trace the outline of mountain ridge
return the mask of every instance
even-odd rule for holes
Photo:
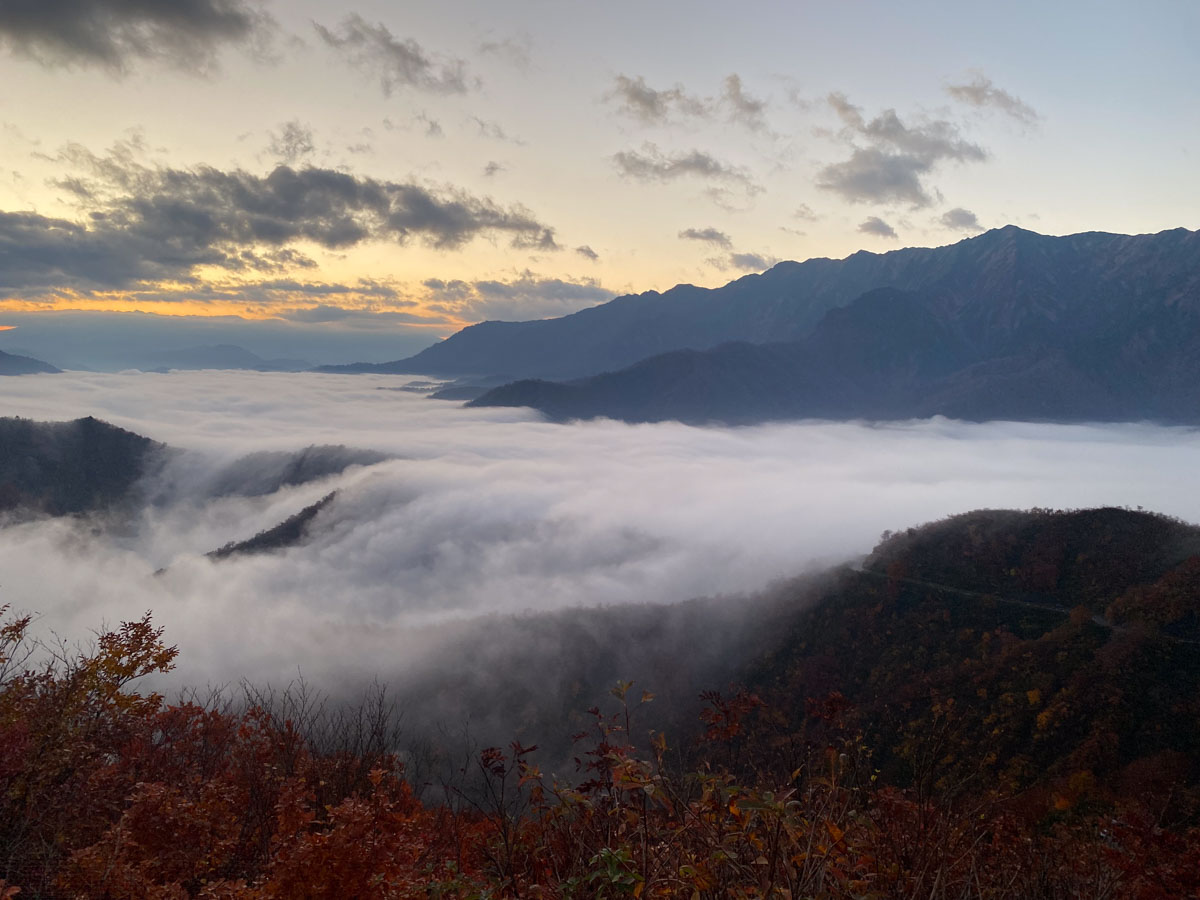
[[[471,402],[479,406],[531,406],[556,419],[608,417],[634,421],[675,420],[740,424],[788,418],[899,419],[942,415],[971,420],[989,419],[1200,422],[1200,236],[1181,228],[1155,235],[1124,237],[1091,232],[1061,240],[1010,227],[991,233],[988,241],[969,246],[973,253],[941,258],[930,288],[918,292],[887,287],[865,292],[847,305],[828,310],[810,334],[797,341],[766,344],[727,344],[706,350],[662,354],[617,371],[561,383],[522,380],[494,389]]]
[[[1146,235],[1121,235],[1095,231],[1053,238],[1010,225],[938,248],[914,247],[879,253],[861,250],[840,260],[827,258],[781,262],[765,272],[744,276],[714,289],[681,284],[666,291],[626,295],[568,316],[527,322],[484,322],[468,327],[412,357],[388,363],[321,367],[318,371],[466,375],[505,375],[514,380],[529,378],[565,380],[619,370],[654,355],[681,349],[707,350],[730,341],[757,343],[803,340],[830,310],[845,306],[871,290],[886,287],[936,294],[950,313],[982,280],[993,292],[1022,293],[1033,310],[1012,309],[1009,314],[1019,317],[1037,309],[1064,280],[1085,275],[1086,285],[1100,293],[1127,278],[1127,269],[1145,266],[1153,250],[1170,243],[1195,242],[1196,233],[1181,228]],[[1104,265],[1080,265],[1080,256],[1111,260]],[[1047,257],[1057,257],[1057,264],[1047,272]]]

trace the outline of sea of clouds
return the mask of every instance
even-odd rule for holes
[[[31,376],[5,379],[1,413],[54,421],[92,415],[185,451],[157,476],[171,491],[128,520],[100,525],[64,519],[11,525],[0,532],[0,603],[39,614],[38,630],[76,640],[150,610],[182,652],[176,679],[186,683],[285,682],[299,673],[319,686],[369,679],[398,680],[453,653],[446,635],[469,624],[511,637],[520,630],[497,625],[501,616],[630,603],[668,604],[694,597],[754,592],[781,578],[866,554],[883,532],[982,507],[1138,506],[1200,521],[1200,433],[1192,429],[1131,425],[969,424],[941,419],[891,424],[805,422],[734,428],[700,428],[671,423],[633,426],[605,420],[556,426],[523,409],[470,409],[400,389],[410,377],[190,372]],[[386,453],[389,460],[259,496],[215,496],[211,486],[248,454],[298,450],[311,445],[341,445]],[[309,542],[282,552],[212,561],[204,553],[272,526],[336,489],[338,497],[313,520]]]

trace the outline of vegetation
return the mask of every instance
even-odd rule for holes
[[[19,418],[0,418],[0,512],[19,511],[64,515],[96,511],[128,499],[137,482],[163,458],[167,448],[151,440],[90,417],[67,422],[40,422]]]
[[[577,770],[568,781],[540,772],[537,747],[487,748],[431,788],[403,765],[384,705],[329,721],[303,701],[285,708],[263,696],[239,711],[211,703],[176,703],[133,689],[139,676],[171,668],[176,654],[147,616],[100,636],[93,650],[50,649],[31,641],[29,618],[0,619],[0,897],[207,898],[383,897],[1006,898],[1174,898],[1200,895],[1200,648],[1181,632],[1196,616],[1197,530],[1169,519],[1119,509],[1077,513],[975,513],[886,538],[861,570],[845,570],[818,606],[797,611],[776,646],[745,669],[747,687],[707,693],[695,734],[646,733],[655,697],[625,682],[613,688],[610,709],[588,711],[589,726],[575,736]]]

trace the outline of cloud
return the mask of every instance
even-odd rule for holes
[[[712,114],[712,103],[687,93],[680,84],[669,89],[658,90],[647,85],[643,76],[631,77],[618,73],[613,89],[606,95],[606,99],[617,101],[619,111],[646,124],[666,124],[676,117],[691,118],[705,118]]]
[[[599,254],[587,245],[582,245],[575,248],[576,253],[590,261],[594,262],[599,260]]]
[[[504,171],[505,171],[505,166],[498,162],[494,161],[489,161],[485,166],[483,170],[483,175],[490,178]]]
[[[278,132],[271,133],[268,151],[275,159],[291,165],[314,152],[315,148],[313,132],[310,127],[296,120],[292,120],[283,124]]]
[[[745,428],[692,428],[673,423],[632,426],[606,421],[556,427],[523,410],[472,410],[395,389],[406,381],[394,376],[263,375],[225,372],[166,375],[72,375],[12,380],[4,386],[9,413],[55,420],[92,414],[188,451],[178,468],[183,488],[161,507],[144,510],[117,533],[66,520],[7,527],[0,545],[5,602],[42,613],[41,629],[84,640],[99,623],[136,618],[149,608],[183,652],[171,685],[294,679],[298,666],[319,689],[377,676],[397,690],[427,666],[471,667],[473,658],[452,652],[438,628],[473,622],[493,643],[530,641],[530,625],[555,610],[719,597],[735,615],[745,609],[744,593],[823,561],[836,562],[868,552],[884,529],[899,529],[970,509],[1143,505],[1194,521],[1200,517],[1200,436],[1189,429],[931,421],[886,425],[808,422]],[[258,497],[214,497],[202,487],[246,454],[332,444],[387,453],[396,459]],[[334,489],[339,495],[314,521],[309,543],[276,554],[212,563],[203,553],[276,524]],[[526,612],[526,628],[504,628],[505,616]],[[487,678],[514,676],[480,663]]]
[[[492,140],[511,143],[520,146],[525,144],[524,140],[509,135],[501,125],[495,122],[473,116],[469,118],[477,127],[479,136]]]
[[[796,209],[793,214],[794,218],[801,221],[812,222],[816,221],[820,218],[808,205],[802,203]]]
[[[851,156],[842,162],[826,165],[818,173],[816,186],[835,193],[851,203],[906,203],[915,208],[930,205],[934,199],[925,179],[940,165],[946,162],[966,163],[984,161],[988,155],[983,148],[960,137],[957,127],[947,120],[931,120],[914,126],[906,125],[891,108],[870,120],[865,119],[860,108],[850,103],[843,95],[835,93],[828,96],[828,102],[843,122],[841,137],[851,148]]]
[[[729,110],[729,120],[741,124],[753,131],[762,131],[766,129],[765,113],[767,102],[745,93],[740,76],[731,73],[725,80],[723,99]]]
[[[311,243],[332,251],[371,241],[405,244],[417,240],[437,249],[454,250],[479,237],[506,237],[514,248],[545,251],[557,249],[553,231],[520,204],[504,206],[456,187],[380,180],[312,166],[295,168],[281,164],[266,175],[204,167],[181,169],[143,166],[125,155],[97,157],[75,147],[63,159],[91,171],[63,185],[74,192],[87,218],[81,223],[29,213],[0,213],[0,289],[113,288],[144,281],[189,278],[199,266],[213,266],[236,272],[274,272],[310,262],[296,246]]]
[[[875,216],[869,217],[858,226],[857,230],[862,233],[878,237],[889,239],[898,239],[898,234],[892,226],[880,218]]]
[[[642,181],[652,181],[667,182],[687,177],[692,177],[704,180],[738,184],[748,193],[755,193],[759,190],[745,170],[722,161],[704,151],[696,150],[665,155],[652,143],[643,144],[642,151],[621,151],[611,158],[622,176]]]
[[[979,108],[991,107],[1001,111],[1026,125],[1034,125],[1042,118],[1032,107],[1017,97],[995,86],[990,79],[978,73],[971,82],[948,85],[946,90],[953,98]]]
[[[429,279],[422,282],[429,292],[430,308],[470,321],[489,320],[523,320],[562,316],[612,299],[615,293],[604,288],[597,280],[588,278],[572,281],[551,277],[545,277],[526,271],[511,280],[483,279],[473,281]]]
[[[116,75],[128,71],[135,62],[150,61],[197,72],[212,68],[222,45],[266,43],[276,26],[255,0],[179,0],[175,2],[143,2],[139,0],[58,0],[49,3],[36,0],[16,0],[0,4],[0,45],[13,54],[30,58],[47,66],[82,66],[103,68]]]
[[[623,74],[616,75],[614,87],[605,95],[605,99],[617,103],[618,112],[648,125],[665,125],[687,120],[710,120],[723,113],[726,121],[743,126],[753,131],[766,131],[766,102],[746,92],[739,74],[733,73],[725,78],[719,98],[703,97],[690,93],[679,83],[668,89],[656,89],[648,85],[642,75],[632,78]]]
[[[532,40],[527,34],[522,36],[486,40],[480,43],[478,47],[479,54],[493,56],[506,62],[521,71],[527,71],[531,65],[532,47]]]
[[[398,38],[381,23],[371,24],[354,12],[345,18],[336,31],[314,22],[313,26],[324,43],[352,65],[378,78],[384,96],[390,96],[397,90],[410,89],[442,94],[466,93],[476,83],[467,75],[466,64],[462,59],[436,57],[411,38]]]
[[[956,230],[974,232],[983,230],[975,213],[962,207],[957,207],[947,211],[938,220],[944,227]]]
[[[369,327],[384,328],[397,325],[425,325],[438,319],[421,313],[354,309],[336,305],[319,304],[309,307],[282,310],[277,314],[280,319],[292,322],[316,324],[334,323],[368,325]]]
[[[723,248],[729,248],[733,245],[730,237],[725,233],[713,227],[707,227],[702,229],[690,228],[680,231],[678,237],[682,239],[704,242]]]
[[[415,116],[415,120],[423,129],[425,136],[431,138],[440,138],[444,137],[444,131],[439,121],[433,118],[427,112],[421,112]]]
[[[729,255],[729,263],[731,267],[746,271],[763,271],[775,265],[778,261],[775,257],[749,252],[734,252]]]

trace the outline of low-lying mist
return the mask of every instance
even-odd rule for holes
[[[178,670],[157,687],[304,680],[336,696],[374,679],[398,687],[420,685],[447,719],[481,713],[464,696],[560,689],[563,679],[668,678],[680,655],[693,654],[686,667],[722,675],[729,658],[754,644],[769,603],[744,598],[778,580],[868,553],[881,533],[978,507],[1140,506],[1192,520],[1200,519],[1200,435],[1195,430],[1138,425],[969,424],[940,420],[883,425],[811,422],[734,429],[593,422],[553,426],[522,410],[466,409],[398,389],[409,377],[197,372],[166,374],[70,374],[6,379],[3,414],[48,420],[95,416],[179,449],[145,487],[153,502],[102,521],[63,519],[16,523],[0,531],[0,603],[40,614],[39,630],[75,640],[149,610],[181,652]],[[275,552],[210,560],[205,553],[270,528],[336,490],[336,497],[312,519],[306,543]],[[295,453],[313,445],[348,448],[320,451],[297,469]],[[696,597],[719,598],[666,612],[661,607]]]

